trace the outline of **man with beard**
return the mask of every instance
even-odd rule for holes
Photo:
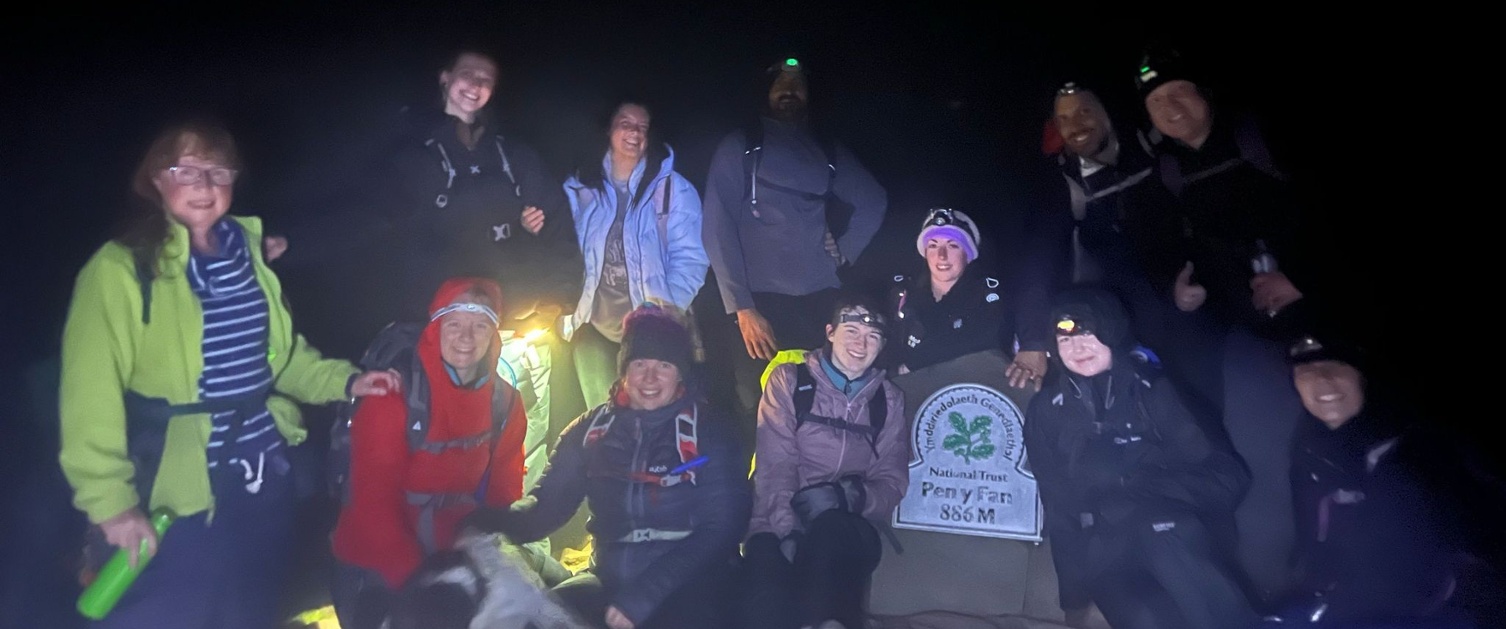
[[[1163,254],[1176,249],[1175,199],[1156,182],[1153,158],[1135,141],[1120,138],[1098,93],[1070,81],[1055,92],[1052,123],[1061,140],[1062,151],[1056,156],[1057,169],[1066,185],[1055,188],[1053,200],[1031,222],[1033,268],[1025,292],[1024,329],[1048,329],[1047,314],[1049,295],[1070,285],[1095,285],[1110,291],[1128,307],[1134,335],[1165,359],[1168,376],[1178,383],[1195,415],[1211,423],[1219,420],[1220,383],[1218,355],[1208,349],[1218,344],[1205,314],[1179,312],[1171,303],[1169,292],[1156,287],[1170,285],[1183,261]],[[1022,350],[1009,370],[1011,379],[1034,369],[1029,362],[1038,353],[1041,368],[1045,362],[1044,345],[1026,347],[1022,336]]]
[[[888,203],[885,191],[847,148],[823,139],[811,125],[808,110],[808,78],[804,65],[790,57],[768,68],[765,110],[752,128],[731,133],[719,144],[709,168],[703,207],[705,243],[727,313],[736,315],[743,345],[733,358],[742,434],[751,440],[754,416],[760,396],[759,378],[768,360],[780,349],[812,349],[824,343],[819,334],[839,283],[838,268],[859,257],[879,228]]]

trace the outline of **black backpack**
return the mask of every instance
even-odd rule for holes
[[[859,434],[868,440],[871,447],[877,455],[877,440],[887,421],[887,396],[884,384],[880,384],[879,390],[868,400],[868,414],[870,425],[866,426],[853,424],[841,418],[834,418],[815,415],[811,411],[814,401],[816,383],[807,364],[803,362],[795,363],[796,373],[796,384],[792,396],[796,419],[796,432],[802,424],[808,421]]]
[[[358,364],[363,371],[394,369],[401,374],[407,408],[407,438],[410,451],[424,450],[435,452],[453,447],[473,447],[482,443],[495,443],[505,428],[515,390],[500,380],[493,386],[492,417],[491,429],[483,436],[452,442],[432,442],[428,440],[430,395],[427,378],[416,349],[425,324],[417,323],[392,323],[383,329],[370,344]],[[331,428],[330,452],[327,461],[327,480],[329,493],[343,504],[349,501],[349,480],[351,457],[351,424],[358,402],[352,399],[337,404],[335,420]],[[479,496],[489,484],[490,462],[477,490]]]

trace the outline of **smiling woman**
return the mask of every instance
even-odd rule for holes
[[[74,504],[98,526],[91,533],[91,559],[103,560],[113,546],[137,564],[143,551],[155,560],[112,609],[96,610],[102,627],[265,627],[271,624],[293,527],[294,496],[288,448],[307,436],[295,402],[328,403],[353,395],[384,394],[398,385],[392,373],[359,373],[349,362],[324,359],[295,332],[278,280],[260,254],[261,224],[258,219],[228,216],[239,162],[234,140],[225,129],[211,122],[193,121],[170,127],[160,134],[139,164],[133,184],[138,203],[125,234],[101,247],[79,273],[64,332],[60,400],[62,468],[74,490]],[[161,541],[144,514],[174,513],[177,518]]]

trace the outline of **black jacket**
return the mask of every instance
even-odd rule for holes
[[[906,366],[913,371],[976,352],[997,349],[1013,353],[1016,302],[995,277],[989,276],[974,263],[969,265],[952,289],[939,302],[933,298],[928,275],[915,278],[897,275],[890,296],[890,307],[894,329],[887,346],[891,354],[885,357],[885,364]]]
[[[1438,611],[1463,554],[1490,561],[1498,553],[1503,495],[1469,470],[1466,452],[1432,430],[1368,410],[1333,431],[1309,415],[1298,430],[1291,477],[1299,530],[1299,562],[1304,576],[1298,597],[1310,606],[1327,603],[1324,619],[1345,620],[1414,617]],[[1491,541],[1496,551],[1483,547]]]
[[[657,411],[639,411],[613,406],[607,412],[617,414],[606,433],[588,447],[585,438],[596,410],[589,411],[565,429],[547,468],[532,492],[508,511],[483,513],[476,520],[485,528],[500,530],[518,543],[541,539],[567,522],[575,514],[582,500],[588,501],[592,515],[587,527],[595,541],[595,574],[602,580],[614,605],[638,624],[649,618],[666,598],[719,562],[732,560],[747,529],[751,508],[747,456],[742,454],[730,425],[701,403],[696,428],[698,453],[708,461],[696,470],[696,481],[665,487],[628,478],[635,474],[661,474],[683,464],[677,446],[676,415],[689,405],[681,400]],[[635,530],[690,531],[688,538],[672,541],[620,542]]]
[[[1208,290],[1207,309],[1226,323],[1248,325],[1281,341],[1308,328],[1331,279],[1316,255],[1315,222],[1307,215],[1292,187],[1272,164],[1253,158],[1264,141],[1251,118],[1239,116],[1216,117],[1212,134],[1198,150],[1168,139],[1158,149],[1160,178],[1177,192],[1182,222],[1184,260],[1193,261],[1195,280]],[[1257,253],[1260,240],[1274,256],[1280,269],[1305,296],[1274,320],[1253,308],[1249,283],[1253,276],[1252,259]]]
[[[386,215],[392,224],[393,249],[403,259],[404,293],[429,296],[444,279],[457,276],[481,276],[501,283],[505,305],[515,314],[539,301],[567,307],[577,300],[582,269],[571,213],[561,187],[548,173],[539,155],[531,147],[489,129],[483,130],[473,148],[460,141],[457,118],[446,116],[433,119],[412,141],[405,142],[388,164]],[[522,228],[520,215],[526,206],[540,207],[546,217],[544,229],[535,236]],[[413,301],[423,309],[428,296]]]
[[[1060,155],[1044,189],[1047,193],[1029,218],[1027,252],[1030,271],[1021,287],[1022,321],[1028,329],[1050,330],[1049,301],[1053,294],[1073,284],[1095,284],[1111,291],[1123,301],[1137,323],[1145,318],[1142,311],[1147,307],[1171,308],[1171,284],[1183,263],[1176,200],[1157,181],[1155,161],[1134,142],[1121,141],[1116,164],[1103,166],[1085,177],[1079,157]],[[1137,328],[1137,335],[1148,341],[1156,340]],[[1082,218],[1076,216],[1080,206]]]
[[[1058,365],[1063,374],[1031,400],[1025,424],[1025,444],[1043,501],[1047,534],[1051,537],[1063,609],[1083,608],[1091,599],[1090,582],[1114,557],[1090,550],[1093,538],[1163,518],[1198,517],[1206,522],[1227,520],[1249,484],[1249,473],[1228,447],[1205,436],[1170,384],[1163,379],[1145,380],[1131,364],[1120,364],[1094,378],[1077,377]]]

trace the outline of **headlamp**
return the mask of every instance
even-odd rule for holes
[[[1075,94],[1083,90],[1074,82],[1068,82],[1058,88],[1057,93],[1058,96],[1066,96]]]
[[[882,331],[885,327],[885,320],[883,316],[877,313],[865,312],[860,313],[852,312],[844,312],[838,316],[838,325],[845,323],[859,323],[873,327]]]
[[[953,210],[949,208],[933,208],[930,212],[926,224],[933,226],[942,226],[954,224],[956,219]]]
[[[1091,333],[1086,327],[1069,315],[1065,315],[1055,324],[1056,334],[1061,335],[1070,336]]]
[[[1289,349],[1288,355],[1292,358],[1296,358],[1310,353],[1323,351],[1324,346],[1312,336],[1306,336],[1293,344]]]
[[[468,302],[456,302],[448,305],[438,310],[430,316],[430,321],[434,321],[439,319],[444,316],[453,312],[464,312],[482,314],[488,318],[495,326],[499,321],[499,317],[495,311],[487,305]]]

